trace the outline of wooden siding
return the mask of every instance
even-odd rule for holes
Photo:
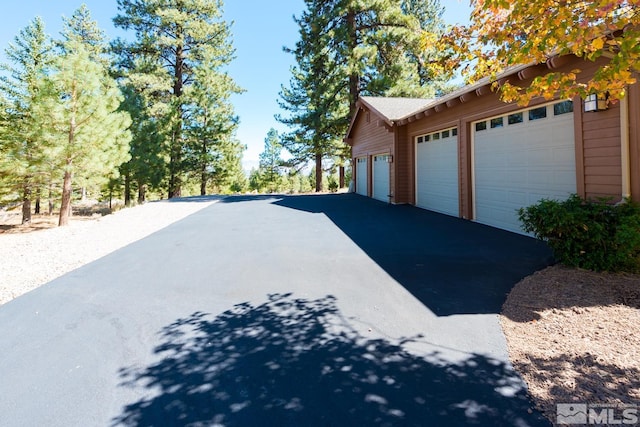
[[[631,187],[630,189],[633,200],[640,202],[640,86],[637,84],[629,89],[629,144],[630,166],[630,181]],[[640,78],[640,76],[635,77]]]
[[[622,171],[621,148],[620,103],[616,103],[607,110],[598,112],[582,113],[582,140],[584,155],[584,194],[585,198],[613,197],[615,201],[620,201],[622,194]]]
[[[415,182],[415,172],[413,164],[414,149],[414,145],[411,140],[407,138],[406,127],[400,127],[395,134],[395,151],[393,164],[395,171],[395,198],[394,203],[403,204],[414,204],[415,197],[414,193],[415,189],[414,180]]]
[[[372,178],[373,156],[380,154],[391,154],[394,158],[394,162],[390,164],[390,180],[391,202],[395,204],[395,175],[394,171],[396,163],[394,149],[394,133],[389,131],[383,126],[378,125],[378,118],[373,114],[367,111],[360,110],[353,127],[352,136],[352,158],[367,157],[368,177],[368,195],[371,196],[372,186]]]

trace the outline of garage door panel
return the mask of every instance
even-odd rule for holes
[[[553,106],[547,106],[547,118],[530,121],[526,112],[524,122],[512,125],[507,125],[503,127],[482,131],[474,131],[474,153],[475,215],[478,222],[521,233],[522,229],[516,213],[519,208],[533,204],[544,198],[562,199],[576,191],[575,158],[573,114],[553,116]]]
[[[533,167],[543,164],[550,165],[554,164],[553,152],[551,149],[546,148],[542,149],[538,149],[526,150],[527,155],[526,158],[528,166]],[[519,155],[522,156],[522,154]]]
[[[508,195],[508,203],[511,204],[525,205],[528,201],[528,194],[524,192],[510,192]]]
[[[522,169],[518,169],[514,170],[505,172],[504,177],[505,180],[507,180],[513,184],[517,184],[522,185],[527,183],[527,177],[526,175],[522,173]],[[498,184],[501,184],[502,181],[499,181]]]
[[[478,207],[486,205],[488,209],[493,205],[499,203],[507,201],[507,195],[508,193],[501,188],[488,188],[484,187],[477,191]]]
[[[561,165],[567,164],[575,161],[575,149],[572,147],[568,147],[564,148],[557,148],[553,150],[553,158],[556,164]]]
[[[428,141],[416,144],[416,205],[419,207],[450,215],[459,216],[458,156],[457,147],[457,136],[450,136],[433,141],[433,137]]]
[[[357,159],[356,160],[356,193],[364,196],[368,196],[367,189],[368,176],[367,171],[367,157],[362,157]]]
[[[385,202],[389,202],[390,192],[390,178],[389,155],[378,155],[373,157],[373,189],[372,194],[373,198]]]
[[[513,167],[524,167],[528,166],[529,162],[527,158],[523,156],[519,153],[514,151],[507,154],[507,161],[504,167],[508,166]]]

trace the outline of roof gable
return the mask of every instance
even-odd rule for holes
[[[407,116],[424,108],[432,103],[434,99],[391,97],[374,97],[364,96],[360,98],[363,104],[366,104],[370,109],[375,111],[380,116],[387,121],[394,121]]]
[[[433,99],[392,97],[379,97],[361,96],[358,100],[358,108],[352,119],[346,134],[346,141],[349,139],[359,115],[363,109],[371,111],[383,122],[390,128],[393,127],[395,121],[399,119],[413,114],[423,109],[427,106],[432,104],[435,100]]]

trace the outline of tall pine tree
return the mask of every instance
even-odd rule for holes
[[[120,14],[113,19],[116,27],[135,32],[135,38],[133,42],[117,41],[113,45],[120,58],[120,63],[126,74],[129,83],[149,99],[151,117],[157,120],[168,159],[167,172],[168,197],[180,196],[186,175],[202,165],[194,165],[187,156],[190,145],[190,127],[198,120],[192,115],[205,110],[195,108],[196,102],[191,89],[197,81],[201,86],[218,83],[215,79],[211,81],[198,80],[207,73],[197,73],[204,68],[219,70],[228,64],[233,58],[229,24],[222,19],[222,0],[168,0],[161,2],[154,0],[117,0]],[[230,92],[238,91],[236,86],[228,86]],[[204,123],[204,118],[200,116],[199,123]]]
[[[281,175],[282,160],[281,155],[282,147],[278,133],[273,127],[268,132],[264,142],[264,150],[260,155],[260,166],[262,181],[270,192],[274,192],[277,190]]]
[[[360,95],[430,97],[436,95],[435,75],[430,77],[428,63],[437,52],[425,52],[421,43],[425,30],[437,34],[443,31],[441,17],[442,11],[437,0],[422,2],[415,0],[305,0],[306,10],[296,21],[299,27],[300,39],[294,48],[289,50],[295,57],[297,64],[293,69],[290,86],[282,90],[280,104],[290,115],[276,117],[294,129],[283,140],[285,148],[299,161],[315,160],[317,191],[321,190],[322,160],[336,156],[348,157],[348,148],[341,142]]]
[[[71,214],[72,183],[74,176],[97,179],[101,178],[106,182],[120,164],[128,160],[129,126],[131,121],[129,115],[119,110],[123,97],[114,79],[110,77],[108,69],[100,59],[100,32],[88,13],[76,13],[82,19],[65,21],[61,46],[61,55],[54,61],[51,73],[39,85],[44,98],[34,111],[47,124],[45,131],[50,142],[49,156],[55,160],[63,175],[62,198],[58,225],[67,225]],[[84,37],[86,28],[95,28],[94,36]]]
[[[44,149],[45,142],[42,135],[43,123],[33,113],[33,109],[40,100],[38,82],[46,76],[53,59],[52,42],[45,32],[45,25],[41,18],[37,17],[15,37],[6,50],[6,56],[9,62],[0,66],[6,74],[0,77],[0,90],[2,101],[2,110],[1,117],[4,122],[0,131],[0,177],[2,181],[0,187],[0,196],[12,198],[18,195],[22,204],[22,224],[30,222],[31,218],[33,198],[42,184],[49,169]]]
[[[187,107],[185,118],[185,123],[188,129],[185,147],[185,160],[192,175],[199,180],[201,196],[207,194],[207,187],[210,182],[217,184],[224,183],[236,163],[235,157],[239,157],[242,148],[233,138],[239,122],[230,99],[231,94],[243,92],[226,73],[220,71],[220,64],[218,59],[214,57],[208,57],[203,60],[202,66],[195,70],[194,84],[189,88],[190,103]]]

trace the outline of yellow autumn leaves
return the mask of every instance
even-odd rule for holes
[[[640,0],[608,0],[590,1],[568,0],[472,0],[473,11],[470,25],[453,27],[445,37],[436,40],[425,34],[424,43],[437,45],[439,50],[448,53],[438,66],[449,71],[459,69],[468,83],[489,76],[495,81],[500,74],[511,66],[543,62],[554,56],[575,55],[595,63],[598,69],[592,78],[583,77],[581,70],[556,69],[524,86],[519,82],[502,82],[501,86],[495,85],[505,101],[515,101],[524,105],[537,96],[546,98],[583,96],[596,91],[609,91],[609,99],[614,102],[625,94],[625,86],[635,83],[640,55]]]

